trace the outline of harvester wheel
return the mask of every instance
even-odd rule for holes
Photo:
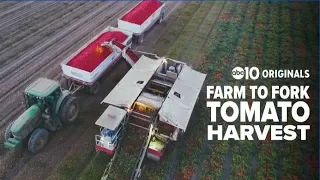
[[[88,93],[92,95],[96,95],[99,91],[100,85],[99,81],[96,82],[90,86],[88,88]]]
[[[31,152],[36,153],[40,151],[40,150],[44,148],[48,141],[49,133],[46,129],[41,128],[37,128],[31,135],[28,142],[28,150]]]
[[[144,40],[144,34],[141,34],[141,35],[137,37],[137,42],[139,45],[143,44]]]
[[[11,122],[7,127],[5,131],[5,136],[4,134],[5,140],[8,140],[9,138],[13,138],[13,136],[11,132],[11,127],[14,122]]]
[[[65,99],[63,103],[61,105],[60,109],[59,116],[61,120],[64,124],[70,124],[72,123],[78,118],[79,114],[79,109],[80,107],[79,102],[76,97],[70,97],[66,99]]]

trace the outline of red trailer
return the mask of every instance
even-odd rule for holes
[[[99,89],[99,79],[103,74],[109,70],[123,57],[132,66],[138,59],[130,49],[132,42],[132,33],[128,31],[117,28],[111,27],[109,26],[104,30],[92,39],[86,44],[60,64],[63,72],[61,82],[60,82],[63,87],[70,90],[73,93],[79,90],[84,88],[91,94],[96,94]]]

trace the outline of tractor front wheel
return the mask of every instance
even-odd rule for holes
[[[5,141],[9,139],[9,138],[13,138],[12,131],[11,133],[11,128],[14,122],[11,122],[7,127],[5,131],[5,133],[4,138],[5,136]]]
[[[38,152],[45,147],[45,146],[48,142],[49,137],[49,133],[46,129],[40,128],[39,128],[34,131],[33,132],[30,137],[28,143],[28,150],[33,153],[37,153]]]
[[[79,114],[79,109],[80,107],[78,99],[75,97],[71,97],[67,99],[66,99],[64,103],[61,105],[60,112],[59,116],[61,121],[65,124],[70,124],[72,123],[78,118]]]

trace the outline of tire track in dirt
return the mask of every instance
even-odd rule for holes
[[[10,60],[18,58],[22,56],[26,53],[29,53],[33,48],[38,46],[42,44],[42,42],[51,36],[54,36],[56,30],[63,28],[63,24],[66,24],[59,18],[65,18],[70,15],[72,16],[76,11],[80,11],[87,10],[91,5],[95,8],[94,4],[82,4],[74,3],[71,5],[66,7],[62,4],[57,4],[63,6],[62,10],[57,13],[54,8],[51,12],[46,12],[46,16],[50,17],[38,23],[33,24],[29,24],[11,34],[8,34],[8,38],[4,39],[0,47],[2,56],[0,60],[0,63],[2,67],[8,66],[8,64],[15,62]],[[71,18],[70,16],[71,20],[70,24],[80,18],[76,16]],[[17,49],[19,51],[16,53],[12,53],[13,49]],[[37,19],[34,20],[37,21]]]
[[[24,3],[19,3],[15,4],[10,7],[11,6],[5,8],[9,10],[2,11],[0,14],[0,18],[7,16],[7,15],[12,13],[13,12],[28,6],[29,5],[33,3],[34,2],[22,2]]]
[[[6,69],[0,72],[0,74],[5,74],[11,78],[4,78],[0,84],[1,89],[0,93],[2,96],[0,99],[1,102],[6,102],[7,106],[2,108],[1,115],[0,127],[3,126],[3,118],[13,111],[17,108],[17,98],[20,98],[16,92],[20,90],[33,80],[35,76],[40,74],[36,73],[32,74],[33,72],[37,72],[45,67],[49,67],[53,64],[58,63],[47,57],[52,58],[58,56],[64,49],[68,49],[75,41],[87,34],[86,30],[87,31],[91,30],[87,28],[78,28],[85,23],[89,27],[96,27],[95,23],[101,21],[104,17],[100,14],[107,9],[112,8],[116,8],[109,5],[115,4],[116,2],[111,3],[109,2],[98,8],[93,12],[87,16],[85,18],[81,19],[71,26],[67,27],[66,31],[60,31],[58,35],[53,37],[49,39],[40,47],[39,47],[30,53],[17,60],[10,66]],[[49,47],[55,51],[47,50],[43,51]],[[31,63],[37,62],[38,60],[37,66],[35,66]],[[109,11],[115,13],[115,11]],[[94,19],[91,22],[90,19]],[[62,61],[60,59],[59,63]],[[42,53],[38,53],[42,51]]]
[[[53,21],[57,20],[67,14],[73,13],[76,9],[77,6],[83,5],[86,3],[58,3],[57,5],[50,9],[46,11],[39,12],[35,14],[32,16],[28,16],[26,20],[22,22],[17,24],[15,29],[7,32],[1,32],[1,34],[5,34],[5,36],[0,36],[1,38],[1,42],[0,46],[1,52],[2,52],[11,45],[15,45],[13,44],[15,43],[10,41],[23,41],[30,38],[30,34],[33,34],[41,29],[50,25]],[[64,13],[63,16],[59,14]]]
[[[7,2],[1,1],[0,4],[0,10],[2,11],[12,7],[13,6],[17,4],[17,2]]]
[[[41,11],[52,8],[55,6],[60,4],[61,5],[60,3],[52,2],[46,2],[44,3],[33,3],[31,7],[27,8],[27,11],[17,14],[17,16],[10,16],[9,18],[5,18],[1,19],[0,24],[0,30],[1,34],[3,33],[7,34],[5,33],[9,32],[4,30],[11,30],[17,27],[13,26],[16,25],[21,22],[25,22],[25,19],[29,17],[27,16],[31,16]]]

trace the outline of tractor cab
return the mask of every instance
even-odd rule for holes
[[[62,93],[62,91],[58,82],[56,81],[45,78],[40,78],[31,84],[26,88],[24,93],[25,101],[26,106],[29,107],[35,104],[47,105],[49,104],[53,105],[56,100],[56,99],[60,97]]]
[[[124,129],[125,121],[127,117],[127,111],[124,110],[110,105],[103,113],[96,122],[95,124],[101,127],[100,130],[100,134],[95,136],[96,148],[97,151],[102,151],[108,154],[113,154],[115,149],[117,146],[119,141],[122,137]]]

